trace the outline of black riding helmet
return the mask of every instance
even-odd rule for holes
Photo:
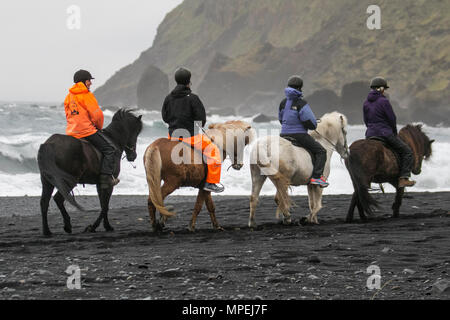
[[[389,87],[386,80],[384,78],[380,77],[375,77],[377,78],[372,79],[370,86],[372,89],[376,89],[382,87],[384,87],[386,89],[390,88]]]
[[[179,68],[175,73],[175,81],[180,85],[189,85],[191,78],[191,72],[187,69],[183,68]]]
[[[295,88],[293,89],[301,90],[303,86],[303,81],[299,76],[295,75],[293,76],[291,76],[288,81],[288,87]]]
[[[89,72],[85,70],[78,70],[74,75],[74,83],[82,82],[84,83],[85,81],[94,79],[90,73],[91,72]]]

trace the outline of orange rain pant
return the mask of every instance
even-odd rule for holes
[[[206,181],[207,183],[216,184],[220,182],[221,174],[221,157],[219,148],[207,137],[201,134],[187,138],[173,138],[192,146],[195,149],[201,151],[203,155],[207,157],[207,163],[208,171]]]

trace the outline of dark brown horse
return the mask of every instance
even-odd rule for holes
[[[399,188],[398,184],[399,178],[399,167],[396,155],[380,141],[367,139],[354,142],[350,147],[350,153],[349,157],[346,161],[346,165],[351,177],[355,191],[352,198],[346,221],[350,223],[353,219],[355,207],[358,207],[359,214],[362,220],[367,220],[365,213],[373,215],[373,208],[378,206],[378,202],[369,194],[371,183],[389,183],[396,188],[396,195],[395,202],[392,207],[394,218],[399,217],[400,208],[405,188]],[[422,163],[423,159],[427,160],[432,154],[432,144],[435,140],[431,140],[423,133],[421,125],[408,125],[400,130],[399,136],[412,150],[414,159],[413,174],[417,175],[421,173]]]
[[[96,184],[101,206],[101,213],[93,225],[87,227],[85,231],[94,232],[102,221],[106,231],[114,231],[108,220],[109,203],[113,188],[103,189],[99,187],[99,180],[102,155],[88,142],[65,135],[55,134],[39,147],[38,160],[43,188],[40,202],[44,236],[51,236],[47,218],[49,203],[55,187],[58,191],[53,198],[62,214],[64,222],[64,230],[68,233],[72,233],[72,227],[69,216],[64,206],[65,199],[80,210],[85,211],[69,192],[78,184]],[[120,166],[121,156],[125,150],[128,161],[133,161],[137,158],[136,149],[137,138],[142,129],[142,116],[137,117],[129,110],[120,109],[113,117],[111,124],[103,130],[104,135],[112,141],[116,148],[114,176],[117,178],[120,172]]]
[[[155,141],[148,147],[144,156],[144,161],[149,189],[148,207],[151,223],[154,231],[162,229],[167,219],[175,214],[167,209],[164,205],[164,199],[176,190],[182,187],[190,187],[199,188],[199,191],[189,227],[190,231],[194,232],[197,217],[205,202],[214,228],[221,230],[215,215],[215,207],[210,193],[201,189],[206,178],[207,168],[203,161],[201,153],[193,150],[190,146],[180,142],[162,138]],[[223,160],[228,155],[232,160],[232,167],[236,170],[240,170],[243,165],[243,151],[246,145],[252,141],[254,133],[249,124],[242,121],[231,121],[226,123],[211,125],[206,133],[223,153]],[[161,215],[160,222],[156,221],[155,213],[157,209]],[[185,159],[179,163],[173,159],[178,157]],[[163,179],[164,185],[160,187]]]

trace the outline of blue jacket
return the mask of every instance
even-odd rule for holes
[[[306,133],[310,130],[315,130],[317,127],[317,120],[308,103],[302,99],[303,93],[295,89],[289,87],[285,89],[286,100],[285,98],[281,103],[279,109],[279,120],[282,125],[282,129],[281,134],[285,134]]]
[[[375,136],[388,137],[388,136],[397,135],[397,126],[396,117],[392,107],[389,101],[386,97],[376,90],[372,90],[369,94],[367,100],[365,101],[363,109],[364,113],[364,121],[366,125],[367,129],[366,134],[366,138]]]

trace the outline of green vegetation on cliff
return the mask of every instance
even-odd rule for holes
[[[135,62],[119,71],[95,92],[103,105],[137,105],[136,89],[143,73],[149,66],[153,65],[165,72],[171,81],[174,70],[182,64],[193,71],[194,88],[205,100],[205,105],[216,112],[249,114],[259,110],[269,113],[290,74],[298,73],[304,78],[306,96],[320,90],[328,89],[340,96],[345,85],[355,82],[366,81],[377,75],[383,75],[390,81],[391,96],[403,109],[404,121],[417,121],[440,122],[429,119],[423,119],[415,112],[432,107],[438,118],[449,118],[450,80],[450,0],[337,0],[185,0],[182,4],[168,14],[160,26],[152,47],[143,53]],[[367,7],[372,4],[380,5],[382,24],[381,30],[370,30],[366,27]],[[343,111],[357,106],[340,106]],[[443,111],[448,114],[439,117]]]

